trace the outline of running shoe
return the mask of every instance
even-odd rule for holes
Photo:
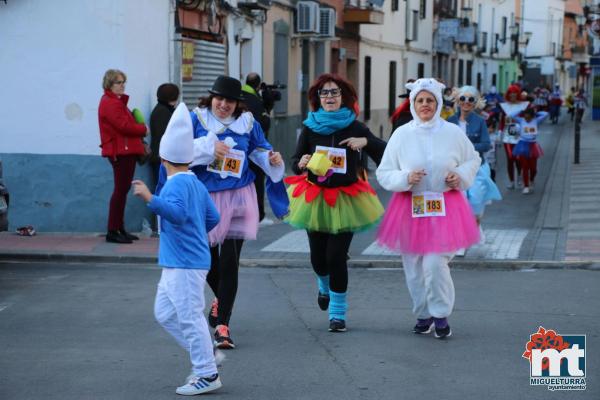
[[[435,333],[434,331],[435,338],[442,339],[447,338],[445,337],[450,337],[452,334],[451,330],[449,325],[447,325],[443,328],[441,328],[435,327]]]
[[[220,349],[232,349],[236,347],[230,336],[229,329],[227,325],[217,325],[214,335],[215,338],[214,343],[215,346]]]
[[[347,331],[345,321],[340,319],[339,319],[334,318],[330,320],[329,328],[329,332],[343,332]]]
[[[193,377],[189,382],[182,386],[176,389],[176,394],[183,395],[191,396],[209,392],[220,388],[222,385],[218,373],[208,377]]]
[[[522,194],[530,194],[531,192],[530,188],[528,187],[524,187],[522,190]]]
[[[509,189],[515,189],[515,185],[513,181],[509,181],[509,183],[507,183],[506,188]]]
[[[328,309],[329,304],[330,300],[330,296],[327,294],[322,294],[319,290],[317,301],[318,299],[318,304],[320,309],[324,311]]]
[[[432,317],[428,319],[418,319],[416,324],[413,329],[413,333],[418,334],[429,334],[432,330],[434,325]]]

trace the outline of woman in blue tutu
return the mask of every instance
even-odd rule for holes
[[[484,155],[492,146],[489,135],[486,122],[476,111],[482,104],[481,98],[477,89],[472,86],[463,86],[458,91],[457,97],[458,109],[457,113],[448,119],[448,121],[458,125],[466,134],[472,143],[482,159],[482,163],[479,169],[473,184],[466,192],[469,203],[477,221],[480,231],[480,242],[484,244],[485,238],[481,224],[485,206],[493,200],[501,200],[501,195],[496,185],[491,178],[491,172],[489,164],[486,161]]]

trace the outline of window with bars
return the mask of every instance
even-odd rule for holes
[[[426,1],[428,0],[420,0],[419,9],[419,18],[421,19],[425,19],[426,17]]]

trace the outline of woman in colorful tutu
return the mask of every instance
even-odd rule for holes
[[[361,178],[360,155],[362,149],[378,163],[381,158],[386,143],[374,136],[366,126],[356,120],[357,94],[351,84],[336,75],[325,74],[320,76],[308,91],[309,102],[313,111],[309,113],[298,141],[295,153],[292,158],[292,170],[299,175],[286,178],[285,182],[289,184],[290,212],[284,221],[297,228],[307,230],[309,240],[311,263],[317,276],[318,286],[318,305],[323,310],[329,309],[329,332],[342,332],[346,330],[347,290],[348,282],[347,255],[354,233],[370,228],[378,222],[383,212],[383,208],[374,190],[367,181]]]
[[[378,244],[401,253],[406,281],[413,303],[413,312],[418,320],[412,331],[419,334],[430,333],[435,326],[435,338],[444,338],[452,335],[448,320],[454,306],[455,292],[448,264],[458,249],[469,247],[479,241],[479,230],[466,198],[462,192],[471,186],[479,169],[481,161],[470,140],[459,127],[440,118],[443,84],[431,78],[421,78],[406,87],[411,90],[410,98],[413,121],[397,129],[389,141],[376,174],[379,182],[385,190],[394,191],[377,235]]]
[[[457,125],[462,129],[473,144],[475,149],[479,154],[482,160],[482,164],[477,173],[474,184],[466,191],[468,201],[475,216],[480,230],[481,242],[485,242],[483,230],[481,227],[481,221],[486,205],[493,200],[501,200],[501,195],[496,185],[491,178],[491,172],[489,164],[485,160],[485,153],[491,149],[492,145],[490,139],[487,125],[483,117],[477,114],[477,109],[484,106],[478,90],[472,86],[462,86],[457,93],[457,98],[459,109],[457,113],[448,119],[448,121]]]
[[[216,348],[231,349],[235,346],[230,334],[229,324],[238,286],[239,259],[244,240],[256,240],[259,220],[256,190],[254,186],[254,174],[248,166],[249,159],[262,168],[273,182],[281,182],[284,174],[284,165],[280,153],[272,151],[272,146],[265,138],[261,126],[244,107],[240,80],[231,77],[219,76],[209,91],[210,95],[200,100],[200,104],[191,113],[194,132],[194,159],[191,165],[191,169],[206,187],[220,215],[220,221],[208,234],[211,256],[211,267],[207,277],[207,281],[215,295],[208,317],[209,324],[215,329],[214,336]],[[158,181],[164,183],[164,173]]]
[[[537,143],[538,130],[539,124],[545,120],[550,114],[545,111],[540,111],[536,112],[534,108],[529,108],[523,111],[523,117],[519,117],[518,114],[513,114],[512,117],[518,124],[520,133],[520,137],[518,142],[513,149],[513,155],[518,159],[521,166],[522,176],[524,186],[522,192],[524,194],[530,194],[533,190],[534,181],[537,173],[537,159],[541,157],[543,153],[541,146]]]

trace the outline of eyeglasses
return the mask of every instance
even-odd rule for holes
[[[114,81],[113,84],[118,85],[124,84],[127,82],[123,80],[118,80],[120,81]]]
[[[463,102],[468,101],[470,103],[475,103],[476,100],[475,97],[470,97],[460,96],[459,99],[459,101]]]
[[[331,94],[331,97],[339,97],[341,94],[341,89],[337,88],[332,88],[334,89],[322,89],[318,90],[318,93],[319,97],[324,98]]]

